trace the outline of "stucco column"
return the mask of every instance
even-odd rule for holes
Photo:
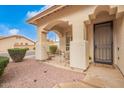
[[[60,50],[62,51],[66,51],[66,36],[64,32],[64,35],[60,37]]]
[[[40,34],[41,34],[41,46],[45,46],[44,47],[47,51],[47,34],[43,29]]]
[[[36,44],[36,49],[35,54],[36,60],[46,60],[48,57],[46,46],[46,33],[42,32],[44,31],[40,29],[38,29],[38,34],[37,32],[38,36],[38,42]]]
[[[73,37],[73,41],[70,42],[70,66],[75,68],[79,68],[85,70],[88,66],[88,54],[87,50],[88,46],[88,43],[85,39],[85,32],[84,34],[85,28],[85,24],[84,26],[83,22],[76,21],[78,22],[75,21],[73,22],[72,23],[72,29]]]

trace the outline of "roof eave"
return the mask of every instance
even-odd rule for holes
[[[41,18],[46,16],[58,10],[59,9],[60,9],[66,6],[67,5],[55,5],[51,7],[50,7],[44,11],[31,18],[26,21],[31,24],[36,25],[36,21]]]

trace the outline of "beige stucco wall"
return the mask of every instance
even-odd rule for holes
[[[26,48],[33,49],[35,46],[35,44],[29,40],[26,39],[22,37],[20,38],[18,38],[15,40],[16,44],[19,43],[17,44],[19,45],[14,45],[15,48]],[[22,42],[23,45],[21,45]],[[25,44],[28,43],[28,45]]]
[[[28,43],[28,45],[34,45],[34,43],[24,38],[18,38],[20,39],[16,39],[16,43],[21,43],[22,42],[25,46],[25,43]]]
[[[114,20],[115,20],[115,15],[110,16],[110,15],[103,12],[103,13],[101,13],[96,17],[97,18],[91,21],[91,24],[87,25],[87,31],[86,32],[87,32],[87,35],[88,37],[87,38],[88,39],[88,43],[89,43],[89,55],[91,57],[91,60],[89,60],[90,62],[94,62],[94,43],[93,42],[95,42],[93,40],[94,39],[94,24],[97,24],[97,23],[102,23],[102,22],[113,21],[113,25],[115,25]],[[115,30],[115,28],[113,29],[113,35],[114,37],[113,37],[113,41],[115,45],[115,41],[114,41],[115,35],[114,35],[114,30]],[[113,57],[114,59],[115,57]],[[115,60],[114,63],[115,63]],[[113,26],[114,27],[114,26]]]
[[[37,33],[41,36],[39,36],[39,42],[41,42],[41,37],[42,39],[41,32],[44,31],[44,28],[49,28],[58,24],[59,22],[60,21],[67,22],[70,27],[71,24],[72,28],[72,34],[73,40],[71,41],[70,52],[70,66],[78,68],[86,69],[90,61],[93,62],[93,25],[95,23],[97,23],[112,20],[114,21],[114,29],[113,33],[114,39],[113,37],[114,49],[114,63],[116,64],[117,57],[116,54],[117,54],[116,47],[116,40],[115,29],[120,28],[122,29],[122,27],[116,27],[116,21],[115,23],[116,18],[120,17],[121,13],[120,12],[124,11],[124,6],[118,6],[117,5],[115,9],[114,7],[116,6],[96,6],[94,5],[90,6],[86,5],[81,5],[83,6],[68,6],[53,13],[48,16],[46,16],[42,19],[39,19],[37,22],[38,31],[41,31]],[[96,18],[96,16],[100,11],[106,11],[110,14],[108,15],[116,14],[113,16],[108,16],[101,14],[102,15],[98,15],[103,18]],[[65,48],[64,43],[64,42],[60,44],[64,45],[60,48]],[[83,23],[86,21],[88,22],[87,26]],[[92,58],[92,60],[88,60],[89,56],[91,56]],[[37,50],[40,50],[40,47],[43,45],[41,44]],[[88,37],[88,39],[87,40],[86,38],[86,33]],[[94,21],[91,21],[95,18],[97,19],[95,19]],[[41,57],[37,54],[36,56],[37,56]],[[97,10],[96,8],[97,7]],[[88,40],[88,43],[87,41]]]
[[[35,46],[33,45],[14,45],[14,48],[29,48],[29,50],[34,50]]]
[[[50,16],[43,17],[45,18],[43,19],[39,19],[41,20],[37,22],[39,22],[38,25],[38,29],[42,29],[40,31],[42,32],[43,27],[44,28],[51,23],[52,26],[54,23],[54,21],[62,20],[63,21],[68,22],[68,25],[72,25],[72,31],[73,29],[72,33],[73,41],[76,42],[83,42],[84,38],[84,32],[85,28],[84,21],[88,20],[89,19],[89,15],[93,13],[96,10],[94,9],[98,6],[92,6],[85,5],[81,6],[71,6],[65,7],[65,8],[58,11],[54,13],[50,14]],[[60,41],[62,51],[63,50],[65,50],[65,44],[64,46],[65,40],[64,36],[63,36]],[[102,22],[103,21],[110,19],[109,20],[111,19],[109,18],[105,19],[107,18],[105,16],[101,21],[101,19],[95,20],[97,21],[95,22],[99,22],[99,20]],[[89,50],[92,51],[94,50]],[[91,56],[93,56],[92,54]]]
[[[80,68],[86,69],[87,68],[86,64],[89,64],[85,62],[88,60],[88,56],[85,56],[88,54],[86,49],[87,49],[86,46],[88,46],[88,42],[85,42],[84,39],[84,34],[85,26],[83,22],[88,19],[88,16],[91,12],[92,14],[93,8],[94,10],[96,6],[71,6],[67,7],[61,10],[54,13],[49,16],[44,17],[43,21],[41,18],[38,24],[38,31],[40,31],[40,34],[43,30],[43,28],[44,28],[51,23],[52,26],[54,24],[54,20],[55,21],[61,20],[69,23],[67,24],[72,26],[72,38],[74,39],[70,42],[72,42],[70,46],[70,59],[71,63],[70,61],[70,66]],[[61,48],[61,49],[65,49],[65,43],[64,45],[65,40],[63,38],[63,41],[61,39],[60,42],[62,41],[63,43],[60,43],[64,46],[62,47]],[[38,56],[40,55],[35,55]],[[75,55],[76,53],[76,57]],[[40,52],[40,49],[39,50]],[[77,51],[78,50],[80,51]]]
[[[29,49],[33,49],[35,47],[35,44],[29,40],[28,40],[22,37],[18,39],[17,37],[7,37],[8,38],[0,39],[0,51],[3,52],[7,51],[7,49],[9,49],[9,48],[29,48]],[[28,43],[28,45],[25,45],[25,43]],[[23,45],[20,44],[23,43]],[[17,43],[18,43],[18,44]],[[17,44],[17,45],[16,44]]]
[[[69,24],[70,25],[72,25],[73,31],[73,40],[76,41],[82,42],[83,40],[83,34],[84,36],[83,32],[84,28],[83,27],[83,21],[87,20],[88,19],[88,15],[92,13],[92,12],[95,8],[97,6],[87,6],[83,5],[85,6],[70,6],[60,10],[60,11],[57,12],[50,15],[51,16],[46,16],[42,21],[42,18],[40,22],[39,20],[38,27],[39,28],[41,29],[41,32],[43,28],[49,24],[57,20],[67,21]]]
[[[117,48],[116,46],[117,52],[117,57],[116,55],[117,60],[117,64],[120,69],[124,75],[124,17],[117,19],[115,23],[116,23],[116,40],[117,38],[116,42]],[[119,51],[118,49],[119,47]],[[119,57],[119,58],[118,59],[118,57]]]
[[[94,60],[93,57],[94,59],[93,46],[93,24],[96,23],[108,21],[112,20],[113,22],[113,64],[117,65],[120,69],[123,74],[124,74],[124,61],[123,63],[124,59],[124,49],[123,51],[124,47],[124,17],[118,18],[117,15],[115,15],[107,17],[103,15],[99,15],[102,17],[100,18],[98,18],[93,22],[89,25],[88,26],[87,33],[88,31],[87,35],[88,33],[88,39],[89,47],[90,47],[89,49],[90,53],[89,53],[92,58],[91,62],[95,61]],[[123,10],[124,12],[124,7],[122,8],[122,6],[118,6],[121,7],[121,8],[120,12],[121,11]],[[119,51],[118,49],[119,47]]]
[[[0,52],[3,52],[8,50],[6,49],[13,48],[14,48],[15,40],[17,38],[14,37],[10,38],[8,40],[8,38],[0,40]]]

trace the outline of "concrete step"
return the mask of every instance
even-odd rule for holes
[[[86,83],[80,82],[70,82],[68,83],[63,83],[57,84],[52,88],[95,88],[95,87],[90,85]]]

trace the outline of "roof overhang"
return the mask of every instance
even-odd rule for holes
[[[53,6],[52,6],[45,10],[33,17],[27,20],[28,23],[36,25],[36,21],[39,20],[39,19],[44,17],[54,12],[55,12],[60,9],[65,7],[66,6],[68,5],[55,5]]]

